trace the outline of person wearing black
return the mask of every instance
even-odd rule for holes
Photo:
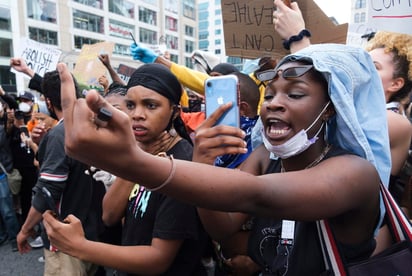
[[[59,213],[57,216],[63,218],[69,214],[76,214],[85,225],[85,235],[92,240],[97,240],[103,229],[101,202],[105,192],[103,183],[94,181],[92,177],[84,173],[88,166],[66,155],[64,147],[64,140],[65,136],[60,94],[60,80],[57,70],[45,74],[42,84],[42,89],[50,114],[60,121],[41,140],[38,151],[38,159],[40,166],[39,178],[34,188],[34,196],[29,213],[17,237],[18,248],[21,253],[26,253],[31,249],[27,239],[33,234],[33,227],[42,221],[42,212],[54,207],[47,205],[47,201],[42,192],[43,187],[48,189]],[[48,238],[44,235],[43,240],[45,244],[45,275],[82,275],[95,272],[97,266],[71,257],[49,246]],[[76,95],[80,96],[79,90]]]

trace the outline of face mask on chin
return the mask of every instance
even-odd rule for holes
[[[282,159],[286,159],[292,156],[298,155],[300,153],[306,150],[306,149],[317,141],[318,137],[317,137],[321,130],[323,129],[324,123],[321,126],[315,136],[310,139],[307,138],[307,133],[319,119],[323,114],[326,110],[330,103],[328,102],[314,121],[306,130],[303,129],[296,134],[286,142],[280,145],[272,145],[265,136],[264,129],[262,129],[262,136],[263,142],[267,150]]]

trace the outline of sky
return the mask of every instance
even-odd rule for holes
[[[340,24],[347,23],[350,21],[351,3],[353,1],[345,0],[315,0],[319,7],[321,7],[325,14],[329,16],[334,16]]]

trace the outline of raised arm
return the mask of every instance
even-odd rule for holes
[[[296,1],[292,2],[289,8],[282,0],[275,0],[274,2],[276,9],[273,14],[273,21],[275,30],[283,39],[287,40],[291,37],[298,34],[305,29],[305,24],[302,13]],[[305,36],[299,41],[293,42],[290,46],[290,52],[294,53],[310,45],[310,41],[309,37]]]
[[[144,63],[157,63],[162,64],[169,68],[173,74],[177,77],[179,81],[182,85],[203,95],[204,93],[204,82],[209,76],[206,74],[186,67],[172,62],[164,57],[165,56],[158,55],[152,50],[141,45],[136,45],[134,42],[130,47],[133,59],[138,60]]]
[[[121,79],[117,73],[113,68],[110,63],[110,59],[108,54],[100,54],[98,57],[99,59],[107,69],[111,77],[113,82],[117,82],[123,85],[126,85],[124,81]]]
[[[111,172],[126,179],[139,183],[149,188],[156,188],[168,179],[169,183],[162,188],[161,192],[194,205],[216,210],[244,212],[266,216],[279,217],[299,220],[307,220],[332,217],[363,205],[367,201],[374,205],[378,198],[379,178],[375,169],[369,162],[356,156],[348,155],[331,158],[310,169],[295,172],[265,175],[257,177],[241,171],[215,167],[197,163],[158,157],[145,153],[136,145],[129,119],[125,114],[111,106],[96,92],[89,92],[85,99],[75,100],[73,81],[65,65],[59,63],[58,68],[61,74],[62,86],[62,105],[64,112],[66,134],[65,139],[67,153],[76,159]],[[106,127],[96,127],[95,123],[89,119],[103,107],[111,112],[112,116]],[[231,104],[222,106],[213,116],[216,121]],[[376,195],[375,201],[364,195]],[[112,143],[120,139],[123,143]],[[304,186],[303,183],[312,183]]]

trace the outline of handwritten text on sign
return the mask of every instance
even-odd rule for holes
[[[412,34],[412,0],[369,0],[369,24],[379,30],[393,31],[395,32]]]
[[[221,4],[225,6],[222,8],[226,11],[223,17],[224,21],[224,24],[239,28],[243,25],[250,26],[256,26],[255,32],[246,32],[240,29],[236,32],[232,32],[230,37],[225,37],[226,48],[263,51],[272,52],[275,48],[275,39],[273,33],[273,4],[266,6],[264,2],[260,1],[260,3],[255,3],[255,5],[250,5],[253,3],[227,2]],[[266,29],[267,27],[272,33],[268,33],[262,32],[262,29]]]
[[[275,32],[273,24],[273,13],[274,9],[273,0],[221,0],[226,53],[228,56],[237,56],[245,58],[255,58],[269,55],[273,57],[279,58],[288,53],[283,47],[282,42],[282,38]],[[346,43],[347,24],[335,25],[329,18],[317,5],[313,0],[299,0],[299,6],[301,10],[308,29],[312,31],[312,35],[311,39],[312,43]]]
[[[42,44],[32,40],[28,39],[24,39],[23,42],[22,52],[20,56],[24,59],[29,68],[31,68],[33,71],[41,76],[43,76],[46,72],[55,70],[61,53],[61,51],[57,49],[49,47],[48,45]]]

